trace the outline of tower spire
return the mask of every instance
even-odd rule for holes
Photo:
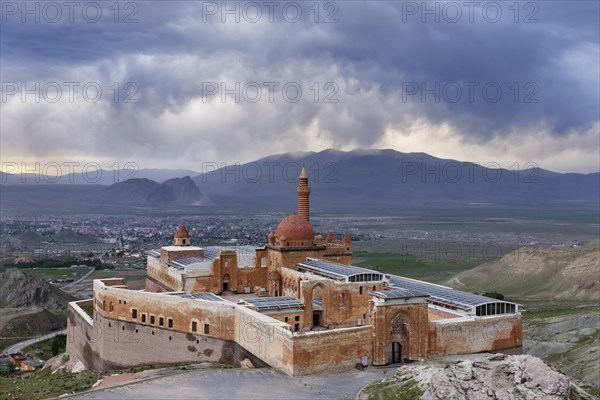
[[[306,170],[304,166],[303,167],[299,177],[299,185],[297,189],[298,195],[298,215],[302,216],[306,221],[310,221],[310,215],[309,208],[310,210],[309,199],[311,189],[308,185],[308,175]]]

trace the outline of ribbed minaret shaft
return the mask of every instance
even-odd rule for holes
[[[303,166],[299,179],[299,186],[297,190],[298,194],[298,214],[304,218],[308,221],[310,221],[310,210],[309,198],[311,189],[308,185],[308,174]]]

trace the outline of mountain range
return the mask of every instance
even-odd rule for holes
[[[192,175],[194,171],[140,170],[133,177],[130,171],[109,171],[100,175],[108,175],[107,183],[118,176],[131,178],[107,185],[71,177],[74,183],[64,184],[70,177],[38,177],[39,185],[26,178],[26,183],[21,183],[21,176],[1,173],[0,197],[4,210],[24,212],[65,207],[70,211],[85,209],[102,210],[118,204],[145,209],[181,206],[201,206],[236,211],[261,212],[269,211],[288,212],[295,210],[297,178],[302,166],[306,167],[310,177],[309,183],[315,193],[311,198],[311,208],[317,212],[392,212],[408,208],[447,207],[488,207],[503,208],[515,206],[537,208],[597,207],[600,197],[600,173],[556,173],[524,164],[519,171],[504,169],[493,163],[483,166],[475,163],[437,158],[424,153],[402,153],[392,150],[357,150],[345,152],[330,149],[319,152],[287,153],[271,156],[247,163],[224,166],[206,162],[201,166],[204,173]],[[179,173],[187,173],[183,178],[171,176]],[[51,184],[52,178],[58,182]]]

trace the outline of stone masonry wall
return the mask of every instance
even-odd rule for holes
[[[483,317],[473,320],[469,318],[458,318],[441,321],[429,321],[429,355],[442,355],[463,354],[483,352],[506,351],[520,352],[522,345],[522,323],[520,315],[508,315],[504,316],[497,316]]]

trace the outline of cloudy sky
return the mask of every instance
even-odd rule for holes
[[[453,2],[348,1],[344,2],[212,2],[190,1],[101,2],[47,3],[2,2],[1,13],[1,153],[3,165],[8,162],[97,162],[105,169],[116,163],[136,162],[140,167],[201,169],[201,162],[247,162],[273,153],[363,148],[391,148],[404,152],[422,151],[439,157],[484,163],[497,162],[503,167],[530,162],[554,171],[599,172],[600,91],[599,1]]]

